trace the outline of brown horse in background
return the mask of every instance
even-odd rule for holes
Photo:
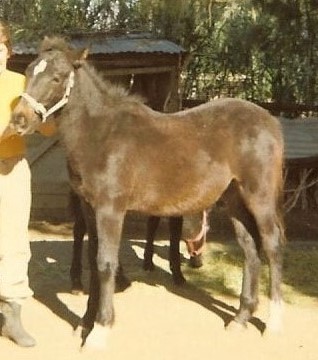
[[[280,328],[282,260],[281,251],[284,235],[281,213],[283,140],[279,121],[263,109],[247,101],[236,99],[219,99],[191,109],[170,114],[157,112],[144,105],[137,97],[127,95],[123,89],[104,82],[92,67],[85,62],[86,52],[74,50],[60,38],[46,38],[40,48],[39,56],[27,69],[27,88],[13,114],[12,125],[21,134],[32,133],[48,116],[55,117],[68,157],[83,179],[79,189],[96,213],[98,244],[95,267],[93,267],[98,283],[91,284],[87,310],[83,320],[83,338],[86,343],[100,342],[106,330],[114,321],[113,296],[116,270],[118,265],[118,254],[124,217],[129,209],[157,216],[178,216],[189,213],[197,213],[209,208],[223,195],[228,204],[230,215],[233,219],[239,243],[244,251],[245,261],[239,311],[229,326],[246,326],[258,303],[258,281],[260,265],[259,251],[263,248],[269,261],[271,310],[267,327],[276,331]]]

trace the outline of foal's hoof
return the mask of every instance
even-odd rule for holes
[[[232,320],[225,328],[227,331],[235,333],[241,333],[247,329],[247,325],[245,324],[240,323],[234,320]]]
[[[269,320],[266,324],[265,331],[264,329],[263,335],[264,337],[268,337],[280,335],[283,333],[283,325],[281,320],[276,319],[274,320]]]
[[[87,349],[87,348],[95,350],[105,350],[107,346],[107,342],[110,331],[110,328],[108,327],[103,326],[99,324],[95,323],[93,328],[86,338],[84,343],[83,344],[82,349]]]
[[[189,265],[193,268],[199,268],[203,266],[202,257],[202,255],[194,255],[196,256],[191,256],[189,260]]]
[[[264,335],[273,334],[281,334],[283,331],[283,313],[284,307],[282,302],[273,302],[273,300],[270,304],[270,315],[268,321],[267,321],[265,330]]]

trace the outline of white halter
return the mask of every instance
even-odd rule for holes
[[[44,105],[40,103],[27,93],[22,93],[20,97],[24,98],[35,112],[41,115],[43,124],[45,121],[46,123],[46,119],[55,112],[67,104],[70,93],[71,90],[74,85],[74,72],[72,71],[69,76],[64,95],[63,96],[58,102],[49,109],[47,110]]]

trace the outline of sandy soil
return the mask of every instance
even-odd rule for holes
[[[89,360],[94,359],[131,360],[188,360],[229,359],[244,360],[248,359],[269,360],[318,360],[318,304],[317,299],[312,299],[305,305],[286,305],[284,314],[285,330],[282,335],[264,337],[261,333],[262,321],[266,321],[268,300],[262,299],[254,320],[243,333],[235,333],[224,330],[224,325],[237,308],[239,299],[228,299],[220,296],[212,297],[191,283],[181,288],[173,285],[168,269],[168,262],[160,256],[155,257],[157,268],[154,273],[146,273],[141,270],[141,255],[144,242],[133,234],[128,234],[123,249],[125,270],[132,282],[131,287],[115,294],[116,322],[108,337],[106,349],[99,351],[89,349],[81,350],[79,339],[73,336],[73,329],[85,311],[87,295],[75,296],[70,294],[68,274],[72,248],[71,228],[69,226],[48,231],[30,229],[33,256],[30,266],[30,280],[35,293],[33,298],[27,301],[23,309],[23,317],[26,327],[38,341],[36,348],[26,349],[19,348],[7,339],[0,337],[1,358],[19,360],[71,360],[76,359]],[[84,274],[84,278],[88,271],[86,263]]]

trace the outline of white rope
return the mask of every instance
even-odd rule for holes
[[[25,99],[35,112],[41,114],[43,117],[46,112],[47,112],[46,108],[42,104],[38,102],[32,97],[28,94],[27,93],[23,93],[22,92],[21,97]]]

